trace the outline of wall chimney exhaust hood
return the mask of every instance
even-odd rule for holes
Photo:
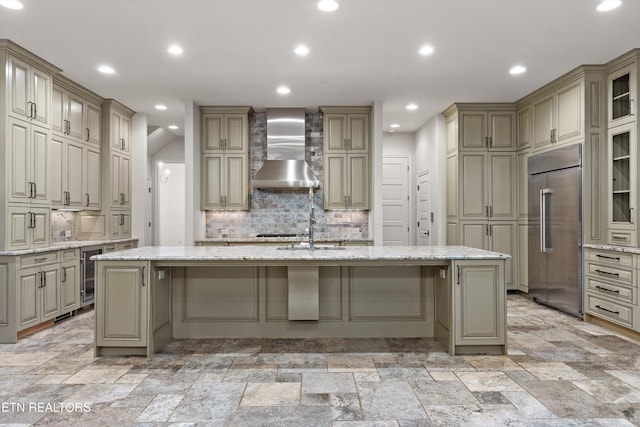
[[[262,167],[256,174],[252,180],[252,187],[266,189],[299,188],[315,188],[319,186],[319,181],[312,169],[305,161],[305,113],[303,108],[273,108],[267,110],[267,156]]]

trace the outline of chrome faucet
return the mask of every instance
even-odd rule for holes
[[[309,251],[314,249],[314,225],[316,222],[314,210],[313,195],[313,188],[309,187],[309,201],[310,205],[308,237]]]

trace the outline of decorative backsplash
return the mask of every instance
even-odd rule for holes
[[[76,212],[52,210],[50,223],[51,243],[53,243],[76,240],[75,231]]]
[[[309,225],[309,201],[308,189],[266,190],[256,189],[251,192],[251,211],[206,211],[206,238],[237,238],[254,237],[258,234],[265,233],[273,234],[282,233],[305,233]],[[368,211],[323,211],[322,207],[323,195],[322,188],[314,189],[314,204],[316,223],[314,230],[318,238],[333,240],[354,239],[368,239]],[[322,134],[323,118],[322,113],[305,113],[306,127],[306,159],[322,183],[323,177],[323,138]],[[266,153],[267,127],[266,112],[257,112],[252,116],[250,124],[250,157],[252,178],[262,166]]]

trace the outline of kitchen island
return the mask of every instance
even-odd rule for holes
[[[452,354],[507,354],[505,264],[508,255],[460,246],[422,247],[351,247],[321,246],[312,251],[296,245],[280,247],[237,246],[233,247],[145,247],[96,256],[97,266],[96,302],[96,355],[151,355],[171,339],[249,337],[283,338],[434,337]]]

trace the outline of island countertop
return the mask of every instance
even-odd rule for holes
[[[282,249],[286,247],[258,247],[254,246],[210,247],[205,246],[191,247],[177,247],[155,246],[143,247],[94,256],[92,259],[99,261],[154,261],[193,262],[208,261],[237,262],[241,261],[264,262],[308,261],[389,261],[426,262],[456,260],[484,260],[509,259],[510,255],[462,246],[372,246],[332,247],[328,249],[323,245],[318,245],[318,249],[310,251],[306,248]]]

